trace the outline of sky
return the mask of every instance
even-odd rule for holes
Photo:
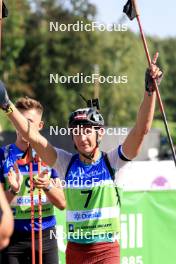
[[[176,0],[137,0],[138,5],[140,12],[140,18],[144,32],[149,35],[163,38],[166,37],[176,37]],[[126,4],[127,0],[88,0],[97,6],[98,11],[98,15],[96,21],[102,22],[108,24],[106,23],[111,23],[118,22],[123,15],[123,6]],[[130,29],[136,32],[138,31],[138,27],[136,19],[132,21],[127,19],[123,23],[127,24]]]

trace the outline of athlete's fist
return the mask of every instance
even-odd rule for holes
[[[46,169],[39,174],[41,175],[37,175],[39,176],[34,180],[34,186],[39,189],[46,189],[50,184],[50,177],[48,175],[48,170]]]

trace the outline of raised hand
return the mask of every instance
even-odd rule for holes
[[[21,186],[23,178],[23,177],[20,171],[19,170],[18,165],[15,163],[13,167],[11,167],[9,172],[8,175],[8,182],[11,188],[17,193],[20,191]]]
[[[159,54],[157,51],[156,54],[155,54],[151,63],[150,69],[149,67],[146,71],[145,80],[145,88],[147,92],[149,92],[150,95],[155,89],[154,85],[153,80],[156,80],[158,85],[159,85],[162,79],[163,74],[159,67],[156,64]]]
[[[160,71],[159,67],[157,67],[156,63],[159,56],[159,54],[157,51],[156,54],[155,54],[150,67],[150,74],[153,79],[157,79],[157,81],[160,77],[161,79],[162,74],[161,69]]]

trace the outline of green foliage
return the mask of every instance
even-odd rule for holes
[[[1,119],[0,126],[0,133],[5,129],[7,131],[14,131],[15,130],[13,126],[12,126],[10,121],[9,123],[9,121],[5,114],[1,111],[0,112],[0,121]]]
[[[139,40],[139,37],[130,32],[118,33],[112,32],[114,33],[107,33],[101,36],[105,40],[101,51],[103,55],[102,66],[102,74],[105,75],[127,76],[128,82],[125,84],[120,83],[111,85],[107,84],[101,86],[101,97],[103,104],[107,106],[103,108],[104,113],[106,122],[109,125],[130,126],[134,121],[136,117],[136,113],[143,96],[144,90],[144,74],[146,66],[146,62],[144,52],[143,54],[142,46]]]
[[[28,15],[30,15],[29,10],[29,5],[26,0],[20,0],[16,1],[15,0],[11,1],[8,1],[7,4],[9,11],[9,17],[4,19],[3,35],[2,52],[2,57],[0,65],[0,71],[1,79],[3,79],[9,88],[10,95],[14,97],[19,96],[23,92],[24,92],[29,88],[24,77],[24,65],[18,65],[18,61],[20,54],[22,48],[25,47],[25,27],[27,20]],[[20,9],[20,14],[19,12]]]
[[[167,108],[167,112],[168,120],[171,121],[176,122],[176,113],[175,109],[176,101],[176,96],[174,92],[176,85],[176,63],[175,65],[176,57],[176,39],[168,38],[170,39],[159,40],[155,40],[154,43],[155,46],[158,50],[160,54],[160,61],[161,69],[162,67],[164,73],[164,77],[160,88],[162,97],[165,104]]]

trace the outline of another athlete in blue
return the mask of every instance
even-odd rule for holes
[[[43,264],[49,264],[51,263],[58,264],[58,250],[57,241],[54,239],[50,239],[50,232],[55,232],[56,219],[54,215],[54,205],[61,209],[65,209],[65,200],[63,192],[59,185],[58,175],[55,170],[50,168],[47,164],[41,162],[41,169],[42,173],[38,177],[38,156],[35,151],[30,148],[28,141],[25,140],[17,130],[17,138],[15,143],[5,146],[0,149],[0,180],[1,184],[4,188],[7,198],[13,211],[15,222],[14,232],[9,245],[2,253],[2,263],[7,264],[18,264],[31,263],[31,209],[30,186],[30,166],[29,164],[32,157],[32,172],[35,180],[34,183],[34,193],[35,225],[36,263],[38,263],[38,232],[39,228],[38,217],[38,188],[42,188],[42,222],[43,254]],[[41,130],[43,126],[42,116],[43,108],[38,101],[28,98],[21,98],[16,103],[16,107],[20,112],[37,130]]]

